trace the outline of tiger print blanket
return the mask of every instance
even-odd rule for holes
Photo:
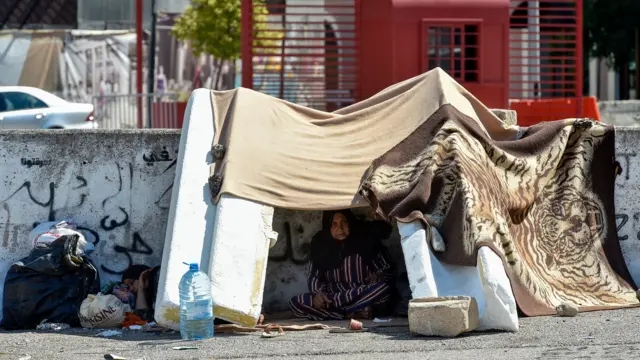
[[[377,214],[389,220],[409,222],[419,219],[427,226],[435,226],[445,238],[446,250],[440,253],[434,251],[441,261],[453,264],[475,266],[479,246],[489,246],[501,257],[519,307],[528,316],[554,314],[556,306],[566,302],[575,305],[582,311],[637,306],[636,287],[626,267],[617,239],[613,202],[615,174],[614,127],[583,120],[565,120],[528,127],[520,139],[512,141],[494,141],[479,127],[478,123],[450,105],[444,105],[403,141],[373,162],[366,175],[359,193],[368,200]]]

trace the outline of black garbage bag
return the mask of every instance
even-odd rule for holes
[[[64,235],[48,245],[40,245],[32,250],[29,256],[13,264],[8,271],[4,285],[3,308],[3,327],[8,330],[34,329],[44,320],[53,323],[66,323],[72,326],[79,326],[78,314],[82,301],[90,294],[97,294],[100,289],[100,284],[98,272],[91,262],[78,249],[78,235]]]

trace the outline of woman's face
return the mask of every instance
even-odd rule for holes
[[[135,292],[139,291],[138,290],[139,280],[127,279],[126,279],[122,282],[125,284],[129,287],[130,291]]]
[[[341,213],[337,213],[333,216],[332,225],[330,231],[333,238],[340,241],[345,240],[349,236],[350,232],[348,221],[346,217]]]

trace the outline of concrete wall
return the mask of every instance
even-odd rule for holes
[[[36,223],[71,217],[82,226],[81,232],[98,248],[93,256],[103,281],[116,280],[130,264],[141,263],[152,265],[161,263],[172,186],[175,174],[175,160],[179,142],[179,131],[170,130],[126,131],[84,131],[78,132],[63,130],[34,132],[14,131],[0,133],[0,262],[13,262],[28,255],[31,248],[29,233]],[[281,310],[287,309],[288,299],[298,293],[306,290],[306,273],[310,238],[320,227],[321,212],[299,212],[277,209],[274,218],[274,230],[279,233],[279,240],[271,251],[265,287],[264,309]],[[392,251],[394,257],[401,263],[402,257],[397,230],[388,242],[398,244]]]
[[[598,105],[602,121],[606,123],[618,126],[636,126],[640,125],[640,100],[626,100],[624,101],[599,101]]]
[[[86,131],[0,132],[0,261],[15,261],[27,255],[31,246],[27,236],[36,222],[72,217],[81,225],[88,239],[96,244],[97,251],[94,257],[103,281],[114,279],[131,263],[159,264],[161,260],[172,183],[175,175],[175,158],[179,143],[179,131],[148,130],[143,132],[131,131]],[[320,227],[321,212],[304,212],[276,209],[273,229],[279,233],[279,240],[270,253],[263,302],[265,310],[285,310],[289,297],[306,290],[306,271],[311,237]],[[619,128],[617,139],[617,157],[623,168],[623,173],[616,182],[616,209],[620,241],[630,269],[639,283],[640,276],[640,219],[640,157],[636,148],[640,140],[640,129]],[[400,282],[401,296],[407,299],[409,293],[398,231],[394,231],[392,237],[386,241],[392,256],[399,265],[396,274]],[[362,216],[367,216],[367,210],[356,212]]]
[[[640,152],[638,146],[640,142],[640,127],[618,127],[616,133],[616,157],[622,168],[622,174],[617,177],[615,187],[615,202],[618,237],[628,267],[636,283],[640,286]]]
[[[179,131],[152,131],[142,132],[120,131],[89,131],[23,132],[0,132],[0,260],[17,260],[27,255],[31,247],[28,236],[35,223],[71,217],[80,224],[87,239],[96,245],[96,263],[104,280],[117,278],[131,263],[160,264],[172,188],[179,135]]]

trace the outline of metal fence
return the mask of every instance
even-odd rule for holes
[[[511,0],[510,33],[510,108],[518,112],[518,122],[526,126],[543,120],[547,121],[565,118],[589,116],[595,106],[595,99],[585,101],[582,96],[583,92],[583,10],[584,0],[533,0],[527,1]]]
[[[541,0],[531,1],[511,0],[510,35],[510,99],[573,98],[582,96],[583,90],[582,58],[583,54],[582,42],[583,0]]]
[[[105,129],[131,129],[140,128],[139,123],[141,120],[143,128],[178,128],[182,125],[178,108],[177,94],[113,94],[109,95],[93,96],[92,102],[95,108],[94,113],[95,119],[98,123],[99,128]],[[138,106],[142,106],[142,111],[140,115]]]
[[[268,1],[242,0],[243,20],[243,71],[242,85],[298,104],[329,111],[351,104],[358,99],[358,52],[359,44],[358,29],[358,11],[361,0],[274,0]],[[265,9],[270,14],[263,17],[253,17],[254,12],[263,13]],[[266,30],[256,32],[252,31],[253,26]]]

